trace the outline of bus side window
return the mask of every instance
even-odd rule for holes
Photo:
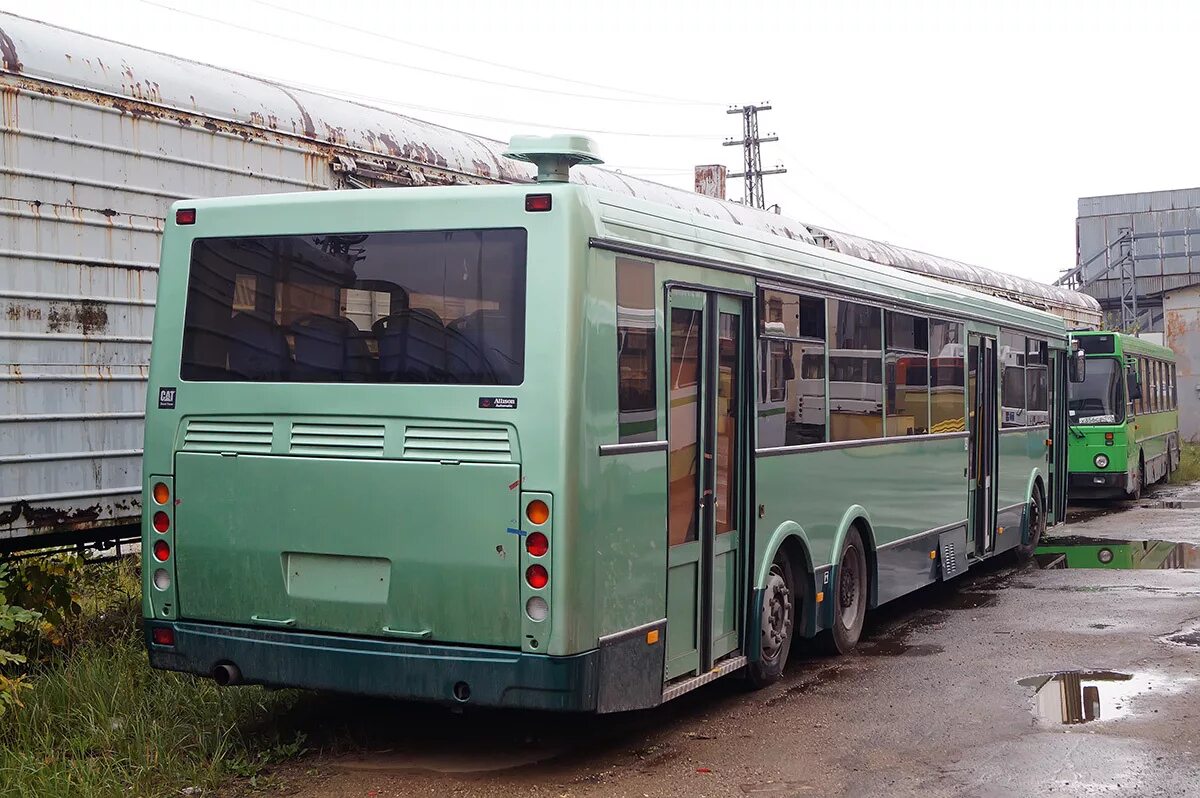
[[[1178,408],[1177,366],[1174,362],[1170,366],[1170,379],[1171,405],[1173,410]]]
[[[656,337],[654,263],[618,257],[616,261],[616,303],[618,410],[618,441],[622,443],[654,441],[658,439],[657,426]]]
[[[760,342],[760,394],[758,400],[758,446],[766,448],[820,443],[826,440],[825,331],[825,299],[771,289],[759,291]]]
[[[828,300],[829,354],[828,392],[829,398],[830,441],[842,441],[880,438],[884,436],[883,391],[882,310],[877,307],[841,300]]]
[[[930,418],[930,432],[935,434],[965,431],[964,399],[965,387],[964,376],[965,339],[962,324],[938,320],[931,320],[929,329]]]
[[[888,310],[885,314],[885,368],[887,417],[884,431],[887,436],[920,435],[929,432],[928,319]]]
[[[1002,372],[1001,383],[1002,428],[1022,427],[1027,425],[1026,404],[1026,382],[1025,373],[1026,341],[1024,336],[1006,332],[1001,332],[1000,355]]]
[[[1032,426],[1049,423],[1049,397],[1047,367],[1048,359],[1048,342],[1034,339],[1027,339],[1026,377],[1027,423]]]

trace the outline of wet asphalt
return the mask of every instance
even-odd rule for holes
[[[654,711],[600,718],[504,712],[451,712],[384,702],[319,697],[303,704],[296,724],[333,752],[289,766],[280,775],[299,796],[520,795],[573,796],[1002,796],[1200,796],[1200,569],[1139,570],[1053,569],[1007,562],[990,565],[949,585],[934,586],[872,613],[859,653],[839,658],[794,654],[782,682],[754,693],[732,679],[721,680]],[[1076,508],[1069,524],[1051,531],[1056,536],[1126,540],[1156,539],[1200,544],[1200,487],[1159,489],[1138,503],[1092,504]]]

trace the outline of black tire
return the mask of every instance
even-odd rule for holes
[[[1028,543],[1019,544],[1015,549],[1018,560],[1025,561],[1031,559],[1046,529],[1046,519],[1045,502],[1040,485],[1035,485],[1030,501],[1029,510],[1029,525],[1030,531]]]
[[[773,683],[779,679],[786,664],[793,640],[798,610],[797,604],[803,607],[803,594],[796,589],[793,566],[790,558],[784,550],[780,549],[773,561],[763,593],[760,613],[759,658],[747,665],[745,675],[747,683],[756,690]]]
[[[870,598],[870,576],[868,572],[865,545],[857,527],[851,527],[846,537],[837,561],[836,575],[829,600],[833,602],[833,626],[825,632],[824,649],[831,654],[847,654],[855,649],[861,635]]]

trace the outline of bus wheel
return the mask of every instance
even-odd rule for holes
[[[1044,500],[1040,486],[1035,485],[1034,491],[1030,501],[1029,510],[1029,542],[1021,544],[1016,548],[1017,558],[1022,561],[1026,561],[1032,557],[1046,528],[1046,520]]]
[[[856,647],[862,631],[869,597],[870,582],[864,545],[858,527],[851,527],[846,537],[839,560],[832,595],[833,603],[833,626],[829,631],[826,646],[830,653],[839,654],[849,653]]]
[[[793,636],[796,615],[794,601],[798,595],[796,590],[791,561],[784,549],[779,549],[771,566],[763,592],[760,622],[760,648],[758,660],[749,664],[746,671],[747,682],[754,688],[761,688],[779,679],[788,658]]]

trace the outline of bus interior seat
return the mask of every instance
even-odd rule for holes
[[[230,371],[244,379],[251,380],[272,381],[286,378],[292,365],[286,336],[273,319],[247,312],[240,312],[233,316],[229,326],[230,343],[228,353]]]
[[[370,375],[373,359],[366,341],[352,321],[343,317],[333,317],[318,315],[309,315],[296,320],[291,326],[294,335],[295,363],[296,374],[299,379],[313,381],[366,381]]]
[[[426,308],[412,308],[397,312],[375,322],[372,328],[378,340],[380,373],[396,382],[455,382],[447,372],[446,364],[449,345],[448,332],[435,312]]]

